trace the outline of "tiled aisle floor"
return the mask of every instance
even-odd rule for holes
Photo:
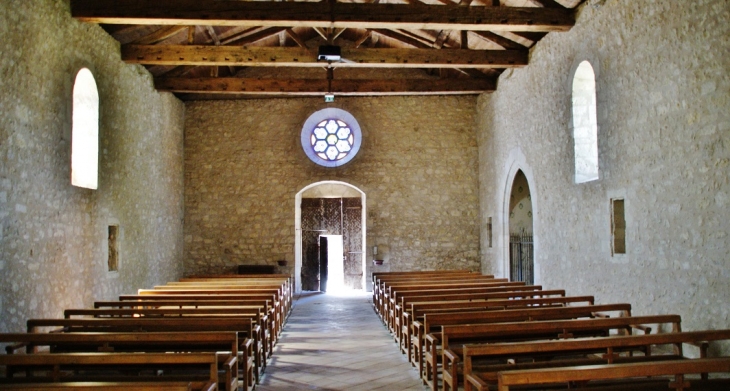
[[[359,292],[339,296],[317,293],[305,293],[297,300],[264,376],[256,389],[261,391],[300,390],[342,390],[353,391],[376,390],[426,390],[418,376],[417,371],[407,361],[374,311],[371,304],[371,294]]]

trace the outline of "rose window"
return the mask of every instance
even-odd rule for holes
[[[307,156],[317,164],[328,167],[334,167],[342,165],[350,161],[358,151],[361,141],[361,135],[359,126],[353,116],[342,109],[328,108],[314,113],[306,122],[302,131],[302,145]]]

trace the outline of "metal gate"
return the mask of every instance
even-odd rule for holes
[[[534,284],[534,254],[533,235],[524,233],[522,234],[510,234],[510,261],[511,275],[510,277],[512,281],[522,281],[530,285]]]

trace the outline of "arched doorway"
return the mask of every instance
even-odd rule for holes
[[[332,286],[328,281],[335,283],[346,289],[363,289],[365,285],[365,269],[363,249],[366,245],[366,198],[365,193],[356,187],[344,182],[334,181],[324,181],[309,185],[298,192],[295,198],[295,281],[297,293],[303,290],[331,290]],[[337,252],[343,254],[338,257]]]
[[[510,270],[510,280],[515,281],[523,281],[529,284],[534,284],[535,279],[534,266],[533,214],[532,201],[530,189],[527,178],[522,170],[518,170],[514,177],[510,194],[509,205],[509,230],[510,244],[509,248]]]

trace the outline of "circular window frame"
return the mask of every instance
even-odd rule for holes
[[[325,108],[314,113],[308,117],[303,126],[301,133],[301,144],[304,151],[309,159],[318,165],[330,168],[343,166],[351,161],[358,154],[362,141],[362,133],[359,124],[353,115],[346,111],[338,108]],[[354,138],[351,149],[343,159],[334,160],[327,160],[320,157],[314,150],[311,140],[312,135],[318,124],[328,119],[333,119],[342,121],[346,123],[351,131]]]

